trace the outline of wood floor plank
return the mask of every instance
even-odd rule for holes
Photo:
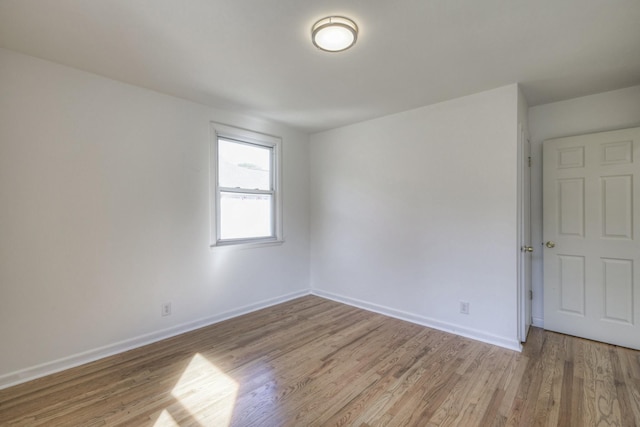
[[[490,352],[491,347],[487,345],[475,343],[474,347],[480,352],[474,355],[474,363],[467,365],[467,369],[461,374],[461,378],[452,389],[448,396],[437,409],[428,422],[427,426],[455,426],[460,425],[461,419],[469,408],[465,407],[473,405],[471,397],[477,388],[473,385],[485,386],[490,373],[486,368],[492,355]]]
[[[631,401],[625,381],[625,378],[619,358],[618,353],[615,348],[610,348],[609,351],[613,372],[613,376],[616,395],[620,408],[621,425],[631,425],[635,416],[631,405]]]
[[[505,425],[515,400],[517,392],[521,384],[528,364],[529,358],[523,355],[514,355],[513,358],[512,368],[507,367],[506,376],[504,386],[505,391],[503,400],[498,411],[499,417],[503,420]]]
[[[352,426],[359,427],[392,426],[588,426],[595,425],[640,426],[640,352],[532,328],[522,354],[387,317],[314,296],[306,296],[30,382],[0,391],[0,425],[5,426],[262,426]]]
[[[405,371],[413,352],[419,343],[429,343],[429,336],[436,338],[424,328],[412,329],[406,332],[412,336],[403,335],[395,345],[391,345],[382,353],[385,357],[377,356],[368,367],[364,366],[368,375],[378,379],[369,388],[354,389],[355,395],[348,405],[344,405],[322,422],[327,425],[358,425],[356,418],[363,415],[368,408],[372,408],[378,403],[381,396],[389,391],[401,376],[400,372]]]

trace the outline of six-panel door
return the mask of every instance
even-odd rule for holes
[[[630,129],[549,140],[543,144],[543,169],[544,297],[545,329],[633,348],[640,349],[640,275],[640,164],[638,160],[640,141],[640,128]]]

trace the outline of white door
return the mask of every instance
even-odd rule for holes
[[[519,177],[520,183],[519,224],[520,228],[519,233],[519,238],[520,254],[518,267],[519,271],[520,305],[520,327],[519,336],[521,342],[525,342],[531,322],[531,273],[532,253],[534,249],[531,243],[530,199],[531,171],[531,154],[530,145],[524,129],[521,124],[519,127],[520,169]]]
[[[543,148],[544,317],[545,329],[632,348],[640,349],[640,160],[640,128],[635,128],[545,141]]]

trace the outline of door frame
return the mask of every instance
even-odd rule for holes
[[[519,160],[518,171],[518,237],[517,241],[518,261],[518,337],[521,342],[525,342],[532,322],[532,297],[531,293],[532,273],[532,254],[524,249],[532,246],[531,238],[531,145],[523,124],[518,123],[518,156]]]

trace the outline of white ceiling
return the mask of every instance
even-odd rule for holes
[[[323,130],[519,82],[530,106],[640,84],[640,0],[280,0],[0,0],[0,46],[150,89],[214,106],[275,120],[307,132]],[[318,19],[331,14],[345,15],[355,20],[360,28],[359,40],[353,49],[340,53],[325,53],[312,47],[309,28]]]

